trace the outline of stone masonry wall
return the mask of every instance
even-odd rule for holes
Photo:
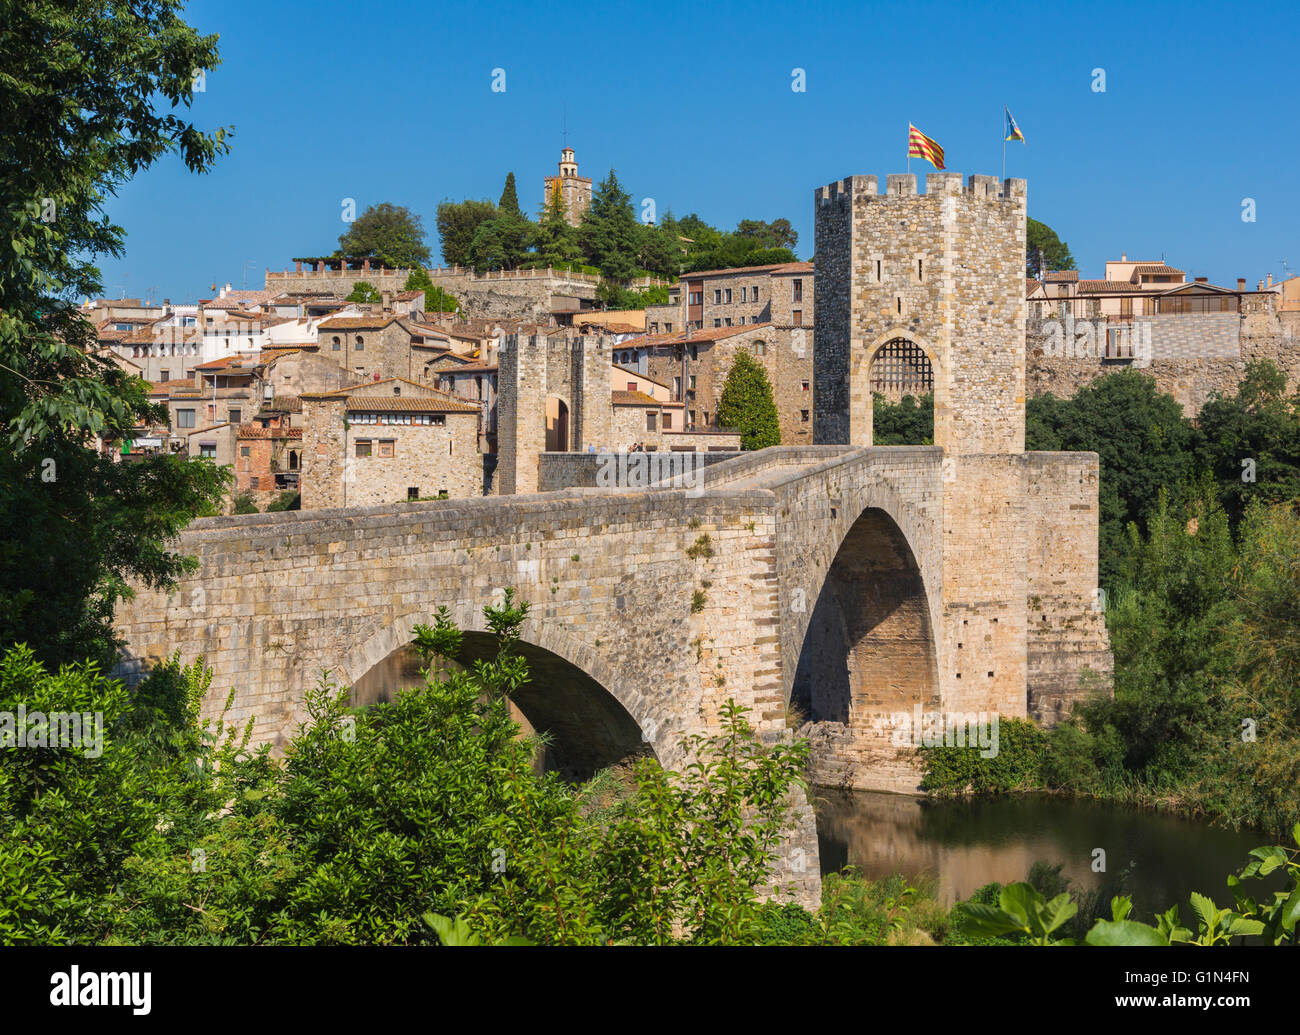
[[[1055,723],[1066,717],[1079,700],[1110,687],[1113,667],[1099,591],[1097,550],[1099,515],[1096,495],[1100,465],[1095,453],[1064,453],[1026,452],[1024,488],[1028,505],[1028,591],[1027,654],[1028,714],[1040,723]],[[1096,678],[1080,678],[1085,669]]]

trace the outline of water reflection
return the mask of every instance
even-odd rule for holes
[[[1243,865],[1250,849],[1271,842],[1263,833],[1237,832],[1112,804],[1038,796],[971,802],[933,802],[909,795],[815,789],[822,871],[826,874],[849,863],[875,879],[898,871],[913,877],[928,875],[937,881],[936,893],[946,905],[968,896],[986,883],[1023,881],[1036,860],[1062,864],[1062,873],[1081,889],[1094,890],[1102,887],[1103,875],[1092,870],[1095,849],[1105,849],[1108,885],[1121,878],[1124,892],[1133,895],[1135,916],[1149,922],[1151,913],[1179,902],[1187,920],[1186,898],[1193,889],[1207,893],[1222,905],[1232,902],[1224,880]]]

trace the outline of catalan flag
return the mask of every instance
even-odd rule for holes
[[[909,157],[914,156],[926,159],[938,170],[943,170],[944,151],[935,141],[921,133],[915,126],[909,123]]]
[[[1009,141],[1018,140],[1023,143],[1026,143],[1025,137],[1012,116],[1008,109],[1004,106],[1006,122],[1006,134],[1004,140]]]

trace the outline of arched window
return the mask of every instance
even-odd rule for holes
[[[870,363],[869,380],[870,390],[895,400],[905,395],[919,396],[933,391],[933,372],[930,362],[923,349],[914,342],[904,338],[893,338],[877,350]]]
[[[341,347],[341,340],[339,336],[336,335],[332,337],[332,351],[340,351]]]

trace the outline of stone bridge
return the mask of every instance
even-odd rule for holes
[[[466,634],[466,661],[492,650],[482,610],[511,586],[532,606],[521,633],[534,678],[514,699],[525,721],[553,736],[553,765],[582,777],[648,744],[665,766],[679,765],[683,737],[717,729],[720,705],[729,697],[749,706],[759,734],[772,741],[798,729],[814,743],[811,777],[818,783],[904,791],[917,789],[913,751],[892,744],[889,730],[917,709],[1022,716],[1078,689],[1083,664],[1106,668],[1104,632],[1087,606],[1095,583],[1096,515],[1070,509],[1084,481],[1095,495],[1095,455],[1020,453],[1009,474],[1037,487],[1035,507],[1019,506],[983,522],[977,557],[999,556],[1000,577],[969,594],[968,552],[945,550],[945,540],[967,532],[970,516],[945,510],[952,471],[939,447],[808,446],[769,449],[708,468],[700,484],[626,491],[591,488],[521,496],[205,519],[183,534],[178,547],[200,564],[169,596],[144,590],[118,610],[128,673],[179,651],[186,661],[201,655],[214,672],[208,715],[235,689],[231,720],[255,719],[255,740],[282,746],[304,719],[304,693],[328,670],[342,686],[361,686],[410,644],[413,629],[445,605]],[[798,835],[807,857],[815,859],[816,841],[810,815]],[[1092,534],[1092,566],[1074,561]],[[1006,556],[1007,544],[1021,544],[1018,561]]]

